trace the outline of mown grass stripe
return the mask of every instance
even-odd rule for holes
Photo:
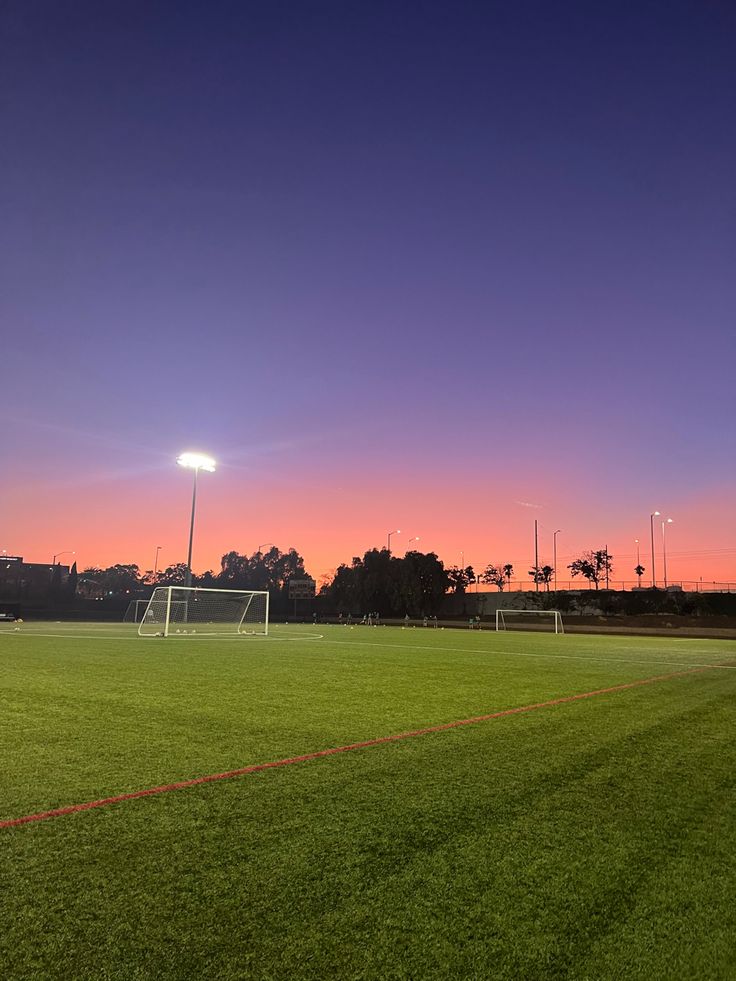
[[[415,730],[411,730],[259,764],[253,764],[240,768],[108,797],[0,821],[0,829],[9,828],[63,816],[146,797],[189,788],[200,785],[314,760],[338,754],[367,748],[489,721],[499,718],[521,714],[631,689],[709,670],[711,666],[700,666],[688,670],[669,673],[635,681],[544,701],[459,720],[455,720]]]

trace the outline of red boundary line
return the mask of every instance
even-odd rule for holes
[[[12,827],[62,816],[145,797],[188,788],[208,783],[318,759],[340,753],[352,751],[434,733],[504,717],[569,703],[601,695],[613,693],[708,670],[705,666],[641,680],[533,704],[502,710],[488,714],[376,738],[264,763],[251,765],[236,769],[104,798],[92,801],[27,815],[17,818],[0,821],[0,829]]]

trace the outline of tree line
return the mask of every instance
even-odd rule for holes
[[[431,615],[439,611],[444,598],[449,592],[461,596],[475,583],[493,585],[500,591],[511,588],[516,574],[511,563],[491,562],[478,574],[472,567],[445,566],[435,553],[409,552],[401,558],[384,549],[374,548],[338,567],[333,576],[324,582],[319,592],[320,605],[336,613],[363,613],[369,610],[385,615]],[[222,556],[219,572],[210,570],[192,577],[192,586],[208,588],[268,590],[276,601],[287,600],[290,580],[310,578],[303,557],[293,548],[283,552],[273,545],[268,551],[245,555],[233,550]],[[137,594],[156,586],[185,585],[187,573],[186,563],[177,563],[155,573],[150,570],[142,572],[136,564],[117,564],[106,568],[88,567],[79,574],[80,591],[108,597]],[[585,552],[566,567],[573,578],[579,576],[598,589],[613,572],[612,556],[604,549]],[[556,570],[546,563],[527,570],[531,586],[549,591]],[[644,567],[638,566],[635,571],[640,577]]]
[[[284,553],[274,546],[266,552],[255,552],[250,556],[231,551],[222,556],[219,573],[209,570],[199,575],[192,574],[192,586],[206,588],[268,590],[274,597],[288,593],[289,580],[308,578],[303,557],[293,548]],[[185,563],[176,563],[162,570],[142,572],[137,564],[116,564],[107,568],[88,567],[79,574],[80,587],[85,593],[106,596],[118,596],[141,593],[158,586],[184,586],[187,578],[187,567]]]
[[[491,563],[477,575],[471,565],[464,568],[452,567],[447,571],[452,592],[463,595],[472,584],[477,582],[496,586],[499,591],[510,589],[515,570],[511,563]],[[573,578],[580,576],[598,589],[601,583],[606,581],[613,573],[612,556],[604,549],[586,551],[566,567]],[[527,573],[535,587],[543,586],[548,592],[555,575],[555,568],[548,564],[533,567]],[[637,565],[634,570],[640,580],[645,570],[643,566]]]

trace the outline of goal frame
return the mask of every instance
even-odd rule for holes
[[[204,629],[190,631],[200,636],[221,636],[234,635],[239,636],[250,635],[267,636],[269,625],[269,592],[245,589],[241,590],[175,586],[160,586],[155,588],[138,627],[138,634],[145,637],[158,636],[187,636],[189,632],[171,634],[171,613],[172,603],[188,602],[178,597],[172,600],[172,594],[188,593],[192,594],[209,593],[249,596],[250,600],[243,611],[239,621],[233,621],[230,629],[215,631]],[[258,631],[242,629],[253,598],[257,596],[265,597],[263,629]],[[155,633],[143,632],[146,625],[146,614],[154,601],[158,603],[167,603],[164,621],[159,624],[163,628]],[[155,595],[165,590],[165,598]]]
[[[146,599],[138,599],[130,601],[129,605],[125,612],[123,620],[124,623],[131,623],[137,626],[142,622],[151,600],[152,596]],[[174,600],[172,604],[181,603],[186,604],[185,600]],[[128,617],[132,610],[132,618]],[[139,616],[139,611],[142,614]]]
[[[554,621],[554,634],[565,634],[561,613],[557,610],[523,609],[497,609],[495,628],[497,632],[507,630],[504,615],[523,615],[552,616]]]
[[[124,614],[123,621],[125,623],[132,623],[137,626],[141,621],[146,609],[147,609],[151,598],[147,599],[141,599],[131,600]],[[139,618],[138,614],[140,609],[143,611],[142,616]],[[132,618],[128,617],[132,610]]]

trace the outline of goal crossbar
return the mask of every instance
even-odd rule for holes
[[[269,618],[269,595],[267,591],[237,590],[175,586],[155,588],[140,622],[138,632],[142,636],[164,636],[196,634],[200,636],[231,635],[267,635]]]
[[[564,626],[560,612],[556,610],[520,610],[506,609],[508,610],[496,609],[496,631],[501,631],[509,629],[508,617],[512,622],[515,617],[519,617],[523,620],[528,617],[533,622],[535,618],[551,618],[553,622],[555,634],[564,634]]]

